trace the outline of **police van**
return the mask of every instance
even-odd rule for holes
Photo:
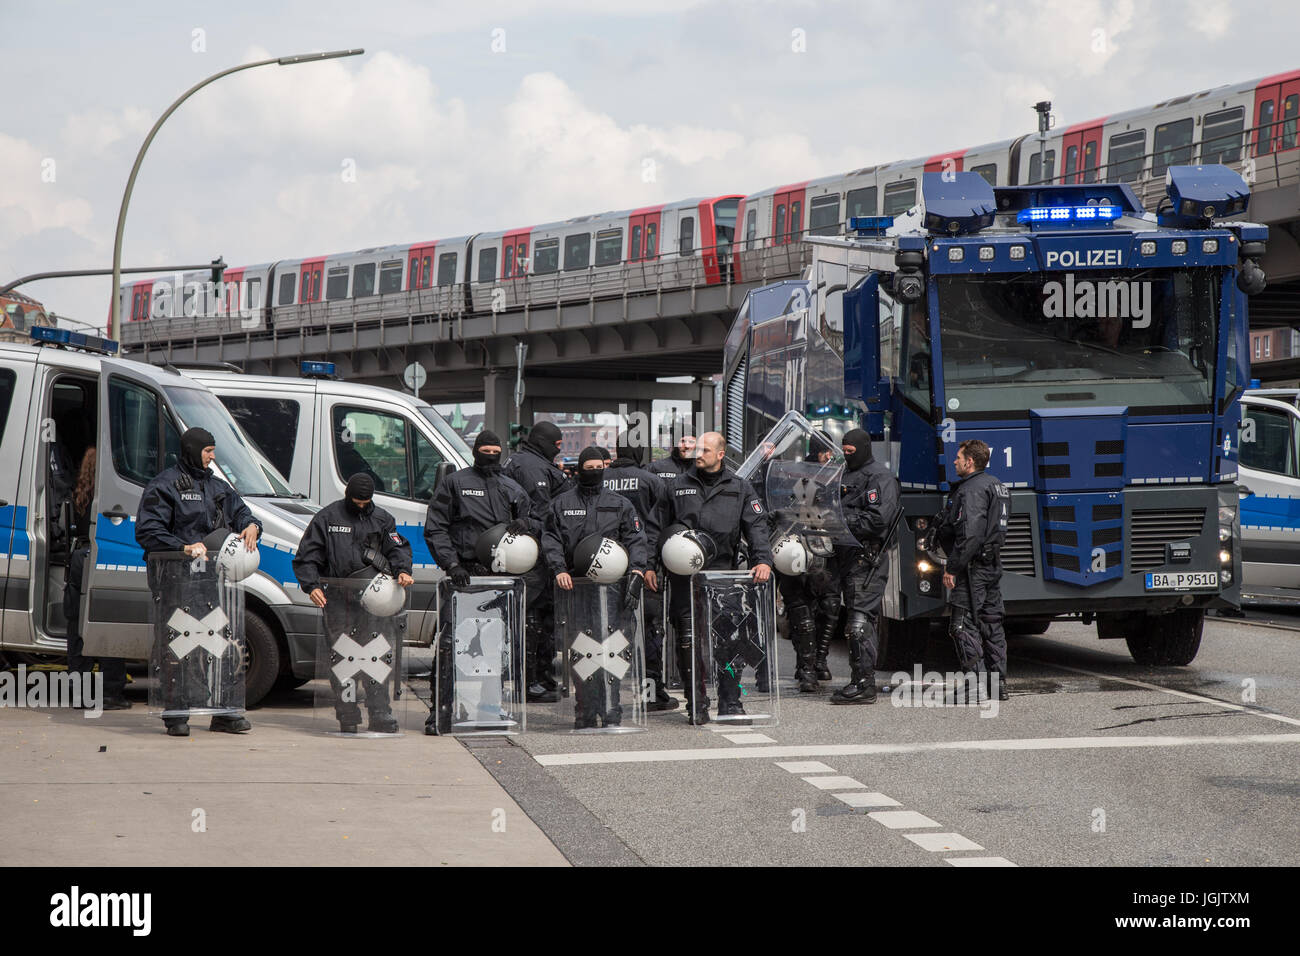
[[[1242,598],[1256,602],[1300,604],[1300,407],[1300,389],[1250,389],[1242,397],[1238,482],[1241,488],[1240,512],[1242,557]]]
[[[66,623],[61,607],[73,537],[71,503],[55,508],[51,491],[59,470],[78,470],[88,446],[98,449],[90,550],[82,601],[82,628],[87,655],[147,660],[152,640],[144,557],[134,535],[142,490],[153,477],[178,460],[181,434],[189,427],[204,427],[218,439],[215,470],[237,490],[263,525],[258,573],[246,580],[246,700],[251,706],[277,683],[299,684],[312,679],[320,613],[296,585],[290,561],[316,505],[294,494],[270,462],[251,444],[221,402],[198,382],[175,371],[116,358],[117,343],[56,328],[32,328],[33,345],[0,343],[0,529],[3,600],[0,622],[0,651],[10,654],[66,654]]]

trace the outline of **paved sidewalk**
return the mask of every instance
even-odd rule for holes
[[[195,718],[189,738],[167,738],[159,718],[148,718],[141,691],[131,690],[135,708],[86,719],[80,711],[0,708],[0,866],[148,865],[295,865],[567,865],[564,857],[475,758],[456,739],[421,735],[424,708],[416,704],[407,715],[407,736],[393,739],[343,739],[313,733],[309,693],[280,694],[248,715],[254,727],[248,735],[209,733],[208,718]]]

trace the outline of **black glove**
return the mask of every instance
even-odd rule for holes
[[[636,609],[644,587],[644,578],[640,575],[633,573],[628,575],[623,603],[623,609],[625,613],[632,613]]]
[[[506,525],[506,532],[513,535],[520,535],[527,534],[530,530],[528,522],[524,519],[520,518],[516,518]]]
[[[464,588],[469,585],[471,576],[468,570],[461,565],[457,564],[448,569],[447,573],[456,588]]]

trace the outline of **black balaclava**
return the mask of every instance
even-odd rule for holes
[[[202,459],[203,448],[216,445],[215,437],[204,428],[194,427],[185,431],[181,437],[180,463],[191,472],[194,477],[202,477],[206,472]]]
[[[602,461],[607,461],[612,462],[614,456],[610,453],[608,449],[602,446],[593,446],[602,456]]]
[[[630,444],[630,439],[627,433],[623,433],[618,436],[616,448],[617,457],[617,461],[629,461],[638,466],[642,465],[642,448],[639,446],[634,446]]]
[[[846,456],[849,471],[856,471],[872,460],[872,449],[870,436],[863,430],[859,428],[855,428],[846,433],[841,441],[841,445],[852,445],[856,448],[854,454]]]
[[[373,508],[372,500],[375,488],[374,481],[370,475],[363,473],[357,473],[350,477],[345,489],[345,509],[354,516],[363,516],[369,513]],[[359,508],[352,499],[364,500],[366,504]]]
[[[492,454],[484,453],[480,451],[481,446],[491,445],[500,446],[500,439],[491,431],[484,429],[476,436],[473,448],[474,468],[484,475],[490,475],[498,473],[500,469],[500,451]]]
[[[549,461],[553,460],[558,451],[555,443],[563,437],[559,428],[551,421],[541,421],[532,426],[526,439],[525,443],[538,452]]]
[[[588,470],[584,469],[584,464],[589,461],[599,461],[603,463],[605,456],[604,450],[591,445],[580,452],[577,475],[580,488],[584,493],[597,493],[602,486],[604,478],[604,468]]]

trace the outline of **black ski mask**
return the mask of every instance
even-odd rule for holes
[[[214,436],[206,429],[195,427],[187,430],[181,437],[180,463],[192,473],[194,477],[201,477],[206,471],[202,458],[203,449],[216,445]]]
[[[580,453],[578,468],[578,481],[582,490],[587,492],[596,491],[602,486],[604,478],[604,467],[589,470],[582,468],[587,461],[598,461],[603,463],[605,455],[603,450],[593,446],[589,446]]]
[[[846,454],[847,466],[850,471],[857,471],[868,463],[873,460],[871,441],[870,437],[864,430],[856,428],[846,433],[842,440],[841,445],[854,445],[855,451],[851,454]]]
[[[487,453],[480,450],[483,446],[495,446],[500,447],[500,439],[492,432],[485,429],[477,435],[473,449],[474,467],[484,475],[494,475],[500,471],[500,464],[501,452]]]
[[[354,516],[363,516],[369,513],[373,508],[372,500],[375,488],[373,479],[365,473],[357,473],[350,477],[345,490],[345,509]],[[360,508],[354,503],[354,499],[362,500],[366,503]]]
[[[562,437],[561,430],[551,421],[541,421],[532,426],[525,442],[549,461],[554,459],[558,451],[556,444]]]

